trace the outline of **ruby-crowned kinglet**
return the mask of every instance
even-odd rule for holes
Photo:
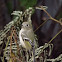
[[[31,22],[23,22],[22,25],[22,27],[19,33],[20,44],[23,45],[21,46],[28,50],[30,50],[32,48],[34,40],[35,40],[35,36],[34,33]]]
[[[24,22],[22,23],[22,27],[19,33],[20,44],[21,44],[23,48],[24,48],[28,51],[31,51],[32,49],[33,55],[32,54],[33,59],[33,62],[35,62],[35,48],[39,47],[37,46],[37,42],[35,40],[36,38],[33,30],[32,25],[30,21],[26,21],[28,22]]]

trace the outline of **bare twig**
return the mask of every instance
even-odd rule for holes
[[[61,23],[60,21],[53,18],[41,5],[40,8],[40,9],[44,11],[49,17],[52,21],[53,20],[61,25],[62,25],[62,21]],[[37,10],[39,7],[36,7]]]
[[[13,26],[11,29],[10,41],[10,56],[11,58],[12,48],[12,43],[13,31]]]
[[[37,27],[38,28],[33,31],[35,32],[42,26],[46,23],[49,19],[45,21],[41,24],[39,25],[41,26]]]
[[[50,44],[58,35],[62,32],[62,28],[50,41],[47,43]]]

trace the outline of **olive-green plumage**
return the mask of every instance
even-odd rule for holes
[[[27,49],[28,50],[30,50],[32,48],[32,44],[33,44],[35,38],[34,33],[32,28],[32,24],[29,22],[23,22],[22,25],[22,27],[19,33],[19,36],[20,42],[22,46],[23,47]]]

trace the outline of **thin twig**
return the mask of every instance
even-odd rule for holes
[[[8,41],[7,41],[5,49],[3,55],[3,62],[4,62],[4,58],[6,49],[8,45],[10,39],[10,35],[8,38]]]
[[[40,25],[40,26],[35,29],[34,32],[35,32],[42,26],[46,23],[49,19],[45,21],[41,24]]]
[[[12,35],[10,38],[10,56],[11,58],[12,46]]]
[[[58,20],[54,19],[44,8],[42,8],[44,12],[48,15],[51,20],[53,20],[61,25],[62,25],[62,23]]]
[[[11,58],[12,48],[12,43],[13,31],[13,26],[12,28],[10,38],[10,56]]]
[[[60,24],[61,25],[62,25],[62,21],[61,23],[60,21],[53,18],[41,5],[40,8],[40,9],[44,11],[49,17],[50,19]],[[37,8],[38,10],[38,7]]]
[[[48,43],[48,44],[52,42],[62,31],[62,29],[51,39]]]

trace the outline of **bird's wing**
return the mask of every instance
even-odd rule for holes
[[[32,41],[27,37],[26,33],[24,34],[25,33],[21,33],[21,34],[23,41],[29,42],[32,46]]]

